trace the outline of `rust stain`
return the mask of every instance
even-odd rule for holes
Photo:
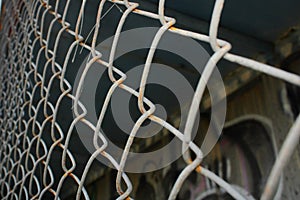
[[[201,168],[200,164],[195,170],[197,173],[201,173],[202,166]]]
[[[172,30],[175,31],[179,29],[173,26],[172,25],[169,29],[170,30]]]

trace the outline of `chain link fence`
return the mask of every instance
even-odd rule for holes
[[[90,199],[85,183],[92,164],[98,156],[106,158],[117,171],[117,177],[115,181],[116,189],[119,195],[118,199],[130,199],[133,187],[132,183],[124,170],[131,147],[138,131],[144,121],[148,119],[162,126],[182,142],[183,150],[183,157],[186,162],[186,166],[181,172],[173,186],[168,199],[175,199],[186,178],[194,171],[210,179],[222,188],[235,199],[250,199],[211,171],[200,165],[204,156],[200,148],[191,139],[191,134],[201,99],[205,90],[207,81],[219,60],[223,59],[277,78],[300,87],[300,77],[277,68],[237,55],[230,53],[231,44],[224,40],[218,39],[218,31],[224,0],[216,0],[211,19],[208,35],[177,28],[175,19],[164,14],[165,0],[160,0],[158,4],[158,12],[154,13],[139,9],[139,4],[133,2],[113,0],[109,2],[126,8],[121,17],[117,27],[111,48],[109,60],[102,60],[102,53],[95,49],[102,19],[105,14],[102,9],[107,2],[104,0],[100,1],[94,27],[90,32],[92,37],[91,44],[85,43],[86,39],[81,34],[84,19],[86,12],[85,8],[87,1],[81,0],[81,8],[71,15],[77,16],[75,25],[67,21],[68,12],[75,12],[70,10],[71,0],[57,0],[51,6],[50,1],[36,0],[29,1],[23,0],[3,1],[1,16],[1,49],[0,60],[1,64],[0,89],[0,124],[1,128],[0,149],[0,195],[2,199],[44,199],[46,195],[50,196],[54,199],[62,199],[62,188],[67,179],[71,179],[77,186],[76,199]],[[209,44],[214,52],[207,63],[197,86],[190,106],[184,131],[180,131],[168,122],[154,115],[155,103],[150,101],[145,94],[145,87],[151,68],[152,59],[161,38],[166,32],[170,32],[204,42]],[[122,28],[129,15],[140,15],[147,18],[152,18],[160,21],[161,25],[151,44],[144,67],[138,92],[124,83],[127,77],[113,62]],[[141,115],[130,132],[120,162],[106,151],[108,143],[101,130],[102,122],[113,94],[117,88],[131,94],[136,97]],[[85,118],[86,112],[85,105],[81,103],[80,98],[83,83],[91,65],[96,63],[107,68],[108,76],[112,84],[105,98],[96,125]],[[261,199],[271,199],[281,174],[299,140],[300,130],[300,118],[298,117],[289,132],[271,172],[263,193]],[[72,133],[77,123],[83,123],[93,131],[93,143],[95,150],[90,156],[85,164],[84,168],[80,173],[76,172],[77,163],[76,158],[69,147],[72,142]],[[67,77],[69,72],[67,68],[72,64],[72,52],[76,51],[79,47],[89,51],[90,57],[80,78],[76,94],[72,93],[72,84]],[[65,98],[73,103],[74,118],[68,129],[63,128],[63,119],[58,120],[58,113]],[[65,42],[64,33],[71,35],[73,40],[63,58],[58,55],[60,44]],[[60,166],[63,172],[62,176],[56,177],[52,159],[60,155]],[[55,100],[51,99],[53,88],[60,92]],[[53,42],[51,35],[54,29],[59,29]],[[60,149],[62,154],[56,155],[53,149]],[[52,19],[50,24],[44,24],[46,18]],[[63,11],[59,9],[63,3]],[[63,59],[63,64],[57,60]]]

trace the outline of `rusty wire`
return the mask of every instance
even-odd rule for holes
[[[51,193],[54,199],[59,199],[63,183],[70,177],[78,186],[76,199],[83,197],[89,200],[89,195],[84,186],[89,170],[96,157],[100,155],[106,158],[118,171],[116,181],[116,190],[119,194],[118,199],[130,198],[133,186],[124,169],[129,151],[141,124],[147,119],[159,124],[183,142],[183,153],[186,166],[176,180],[169,196],[170,200],[175,199],[182,185],[191,172],[195,170],[213,181],[228,192],[234,199],[246,199],[235,188],[212,172],[200,166],[203,156],[201,150],[191,139],[191,133],[199,105],[203,95],[206,84],[216,64],[222,58],[249,68],[300,86],[300,77],[277,68],[240,56],[229,53],[231,47],[230,43],[217,38],[220,18],[222,11],[224,0],[216,0],[210,24],[209,35],[198,33],[176,28],[176,19],[164,15],[165,0],[160,0],[158,14],[138,9],[139,4],[126,1],[110,0],[116,4],[121,4],[127,8],[123,13],[116,31],[108,61],[102,60],[102,54],[95,49],[100,23],[103,16],[102,10],[106,1],[102,0],[99,6],[91,45],[84,44],[86,39],[81,34],[85,10],[86,0],[82,0],[74,31],[66,19],[71,0],[67,0],[63,13],[58,13],[58,5],[61,0],[57,0],[55,8],[51,7],[48,1],[38,0],[31,1],[21,0],[4,1],[5,10],[2,22],[1,39],[1,52],[0,59],[1,63],[0,90],[0,124],[1,128],[0,149],[0,193],[3,199],[20,199],[24,197],[28,199],[43,199],[45,192]],[[144,95],[153,57],[161,38],[168,31],[209,43],[214,52],[207,63],[196,89],[189,111],[184,133],[180,131],[164,120],[154,115],[155,105]],[[123,83],[127,79],[126,75],[113,64],[118,41],[124,23],[130,13],[159,20],[161,25],[152,42],[145,64],[138,92]],[[142,114],[135,124],[126,143],[120,163],[112,156],[105,151],[108,144],[101,130],[102,122],[112,95],[117,87],[133,95],[138,99],[138,106]],[[108,76],[113,84],[107,94],[96,125],[84,118],[88,112],[80,101],[80,95],[87,73],[93,63],[98,63],[108,68]],[[94,146],[96,150],[90,157],[82,174],[75,174],[76,161],[69,148],[72,132],[75,126],[79,122],[86,124],[94,133]],[[300,122],[298,117],[283,146],[267,184],[263,199],[269,199],[272,195],[276,181],[283,170],[282,160],[287,161],[296,145],[294,138],[299,138],[299,128]],[[89,51],[91,56],[81,76],[75,96],[71,93],[72,87],[66,77],[67,65],[71,63],[72,52],[79,46]],[[67,132],[63,131],[57,118],[58,110],[64,97],[70,99],[74,104],[75,117]],[[63,32],[67,32],[75,38],[68,51],[62,66],[56,60],[57,48],[63,40],[61,36]],[[64,174],[59,180],[54,180],[54,174],[49,164],[54,148],[59,148],[63,151],[61,164]],[[54,105],[49,100],[50,91],[55,78],[60,81],[59,89],[61,93]],[[54,23],[59,23],[61,28],[56,37],[54,46],[51,50],[48,45],[51,32]],[[43,138],[44,130],[47,123],[51,123],[51,130],[52,146],[48,149]],[[43,27],[46,13],[54,16],[46,34]],[[38,72],[39,59],[43,53],[47,59],[43,72]],[[43,180],[41,185],[37,179],[36,172],[38,166],[42,166]],[[45,75],[48,68],[53,72],[49,82],[45,85]],[[41,109],[45,119],[40,122],[37,116]],[[34,103],[34,97],[38,92],[40,97],[38,103]],[[40,46],[37,55],[33,55],[35,46]],[[192,161],[189,151],[193,151],[196,156]],[[71,166],[66,164],[66,160],[71,160]],[[121,183],[123,179],[126,188],[122,188]],[[117,79],[113,74],[117,74],[122,78]],[[148,105],[149,109],[144,108],[144,103]],[[59,183],[54,188],[54,182]],[[29,80],[33,76],[33,83]],[[24,112],[29,113],[26,118]],[[36,56],[35,62],[31,59]]]

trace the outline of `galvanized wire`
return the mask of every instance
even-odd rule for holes
[[[54,9],[48,1],[38,0],[29,1],[23,0],[4,1],[3,17],[1,23],[1,49],[0,60],[1,64],[0,89],[0,124],[1,128],[0,149],[0,194],[3,199],[42,199],[46,193],[52,194],[53,199],[60,199],[63,185],[67,178],[73,180],[78,186],[76,199],[83,197],[89,200],[89,195],[84,186],[87,176],[92,164],[99,155],[105,157],[118,171],[116,181],[116,190],[119,195],[118,199],[130,198],[133,186],[127,175],[124,171],[131,146],[142,123],[147,119],[161,125],[181,141],[183,145],[183,153],[186,165],[178,177],[169,195],[169,199],[175,199],[185,180],[192,171],[196,171],[216,183],[236,199],[247,199],[223,179],[200,165],[203,158],[202,150],[191,140],[191,132],[206,84],[214,68],[221,58],[283,80],[300,87],[300,77],[296,75],[251,59],[229,53],[232,45],[228,42],[217,38],[220,18],[222,11],[224,0],[216,0],[210,24],[209,35],[188,31],[176,27],[176,19],[164,15],[165,0],[159,0],[158,14],[138,9],[139,5],[133,2],[113,0],[111,2],[125,6],[126,10],[123,13],[116,30],[108,62],[103,60],[101,52],[95,50],[101,19],[106,13],[102,13],[105,0],[100,1],[91,45],[85,44],[86,39],[81,34],[85,12],[86,0],[82,0],[80,10],[76,13],[77,19],[74,31],[66,18],[71,0],[66,0],[63,13],[59,13],[58,5],[62,0],[57,0]],[[155,105],[145,95],[147,80],[150,71],[153,57],[161,38],[167,31],[209,43],[214,52],[207,63],[202,75],[199,81],[190,107],[184,133],[180,131],[168,122],[154,115]],[[152,42],[145,64],[138,92],[123,83],[127,79],[126,74],[113,64],[118,42],[123,26],[129,14],[135,14],[159,20],[161,25]],[[138,106],[142,114],[135,124],[131,131],[122,155],[120,163],[106,151],[108,143],[101,129],[103,120],[113,93],[117,87],[133,95],[138,99]],[[96,124],[86,119],[87,111],[80,99],[82,89],[87,75],[93,63],[98,63],[106,67],[112,84],[107,94]],[[79,122],[85,124],[94,132],[93,143],[95,150],[88,160],[82,174],[75,174],[76,160],[69,147],[75,126]],[[288,160],[299,139],[299,128],[300,124],[299,116],[281,150],[264,192],[263,199],[269,199],[272,195],[274,188],[274,184],[283,170],[282,160]],[[79,46],[90,52],[91,58],[87,63],[81,76],[75,97],[72,93],[72,85],[67,78],[67,66],[72,64],[72,52],[76,51]],[[63,130],[57,116],[62,100],[67,98],[74,103],[74,112],[75,116],[67,131]],[[61,36],[65,32],[71,35],[74,40],[70,46],[62,65],[56,60],[59,44],[64,42]],[[56,179],[50,165],[55,147],[62,150],[61,167],[64,175]],[[56,102],[48,100],[55,80],[59,80],[60,95]],[[58,33],[53,47],[48,46],[52,29],[55,23],[60,24],[61,28]],[[44,134],[50,134],[52,143],[48,149],[44,138]],[[54,16],[49,26],[45,28],[44,23],[46,15]],[[48,68],[52,74],[47,83],[45,79]],[[41,58],[43,53],[47,61],[41,66]],[[50,133],[45,131],[46,124],[51,124]],[[195,159],[191,158],[189,151],[194,151]],[[125,185],[124,189],[121,185],[122,180]],[[37,116],[42,112],[42,119]],[[43,180],[39,180],[42,173]],[[43,68],[42,72],[37,69]],[[149,108],[145,108],[145,103]]]

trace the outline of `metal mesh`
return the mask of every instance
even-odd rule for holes
[[[73,29],[66,19],[71,0],[63,1],[65,10],[59,14],[58,7],[62,0],[57,0],[54,8],[50,6],[48,1],[38,0],[29,1],[23,0],[4,1],[1,24],[1,34],[0,119],[1,133],[0,144],[0,194],[3,199],[42,199],[46,193],[51,193],[53,198],[60,199],[63,185],[66,179],[72,179],[78,185],[77,192],[77,199],[81,198],[90,199],[89,195],[84,186],[89,170],[96,157],[100,155],[108,159],[117,170],[116,189],[119,195],[118,199],[130,198],[133,186],[124,169],[129,151],[137,132],[144,121],[148,119],[157,123],[167,129],[195,154],[195,158],[191,158],[190,154],[183,154],[187,165],[181,172],[173,186],[168,199],[175,199],[185,180],[191,172],[196,171],[207,177],[223,188],[235,199],[246,199],[243,195],[228,183],[201,165],[203,157],[201,150],[194,142],[190,141],[192,128],[196,117],[196,112],[205,89],[205,83],[220,59],[224,59],[280,79],[300,87],[300,77],[277,68],[240,56],[230,53],[231,46],[229,42],[217,38],[218,28],[224,0],[216,0],[210,23],[209,35],[198,33],[176,28],[175,19],[164,15],[164,0],[159,0],[158,13],[154,13],[139,9],[139,4],[126,1],[110,1],[115,4],[125,6],[127,10],[123,12],[116,31],[111,53],[109,60],[102,60],[101,53],[95,49],[97,37],[103,15],[102,10],[106,1],[102,0],[99,6],[91,45],[87,45],[84,38],[81,34],[81,28],[85,10],[86,0],[82,0],[80,10],[73,16],[79,16]],[[161,38],[167,31],[187,37],[209,43],[214,52],[207,63],[199,82],[189,111],[185,131],[181,132],[169,123],[152,114],[155,108],[154,103],[147,99],[144,94],[151,63],[157,46]],[[122,27],[131,13],[159,20],[161,24],[160,28],[152,42],[144,68],[139,91],[131,88],[123,83],[126,78],[125,74],[113,64],[114,55]],[[114,157],[106,152],[107,142],[101,131],[101,124],[111,97],[117,87],[135,96],[138,100],[138,106],[142,114],[131,131],[125,146],[121,161],[117,162]],[[101,110],[97,124],[93,124],[85,118],[86,113],[85,106],[80,101],[80,90],[86,74],[93,63],[97,63],[107,67],[109,77],[112,83]],[[71,135],[75,125],[80,122],[86,124],[94,133],[94,141],[95,151],[88,160],[82,173],[75,173],[76,166],[76,160],[69,148]],[[299,140],[300,120],[298,116],[283,145],[269,178],[261,199],[268,199],[272,196],[278,179]],[[71,61],[71,53],[79,46],[91,52],[91,57],[85,67],[76,95],[72,95],[72,87],[66,76],[68,65]],[[69,99],[74,105],[75,118],[67,131],[60,127],[62,122],[57,119],[58,109],[64,99]],[[65,42],[61,35],[66,32],[74,38],[62,65],[57,62],[57,53],[59,44]],[[61,149],[61,165],[64,175],[56,178],[50,164],[55,147]],[[54,24],[59,24],[60,28],[53,46],[49,47],[49,40]],[[59,88],[59,97],[54,101],[50,100],[51,89],[55,80],[60,82],[55,87]],[[52,23],[47,27],[43,27],[46,15],[53,16]],[[44,139],[46,133],[51,139],[51,146],[47,145]],[[39,60],[42,56],[47,59],[44,63]],[[51,124],[49,130],[45,131],[46,124]],[[49,69],[51,76],[46,78]]]

